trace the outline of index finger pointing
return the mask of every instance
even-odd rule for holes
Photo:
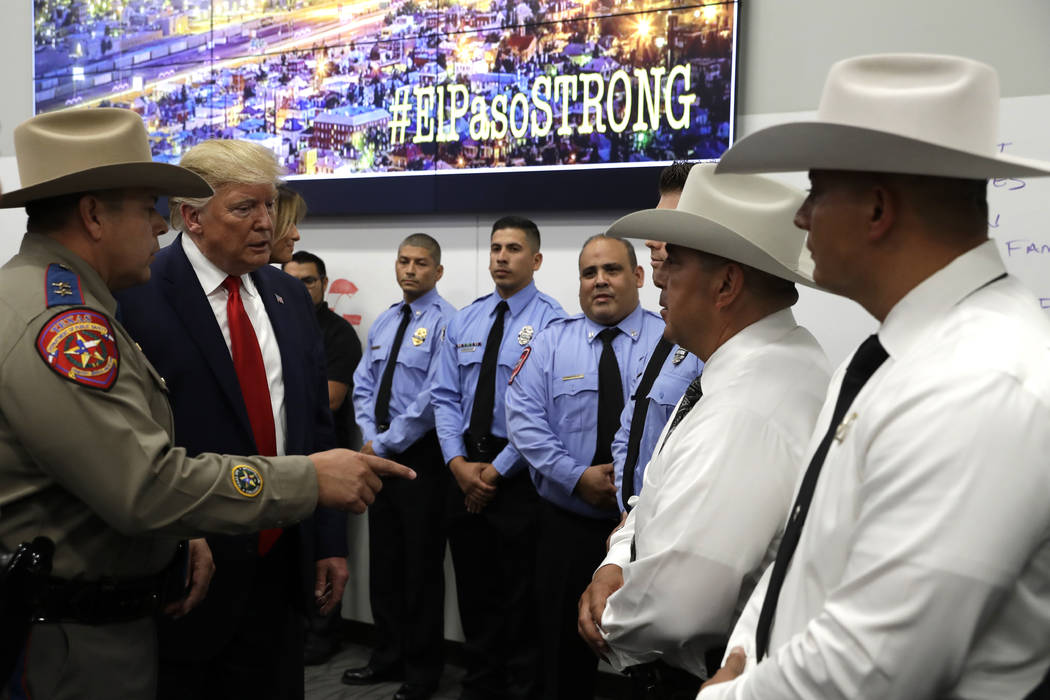
[[[375,474],[382,476],[386,476],[397,477],[405,479],[414,479],[416,475],[415,471],[405,466],[387,459],[371,455],[363,455],[366,462]]]

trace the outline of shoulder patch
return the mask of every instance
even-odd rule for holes
[[[258,496],[261,492],[263,487],[263,481],[262,476],[258,469],[252,466],[244,464],[239,464],[234,466],[231,472],[231,476],[234,487],[241,495],[251,498]]]
[[[50,263],[46,271],[45,280],[45,292],[47,308],[62,305],[76,305],[84,303],[79,276],[68,267],[58,263]]]
[[[104,315],[90,309],[81,308],[65,311],[58,314],[45,323],[37,338],[36,347],[44,362],[54,371],[69,380],[82,385],[103,390],[109,390],[116,381],[119,367],[119,354],[114,333],[109,321]]]
[[[517,364],[511,374],[508,382],[508,386],[513,384],[515,378],[522,368],[525,362],[531,353],[532,349],[531,346],[527,346],[522,353]]]

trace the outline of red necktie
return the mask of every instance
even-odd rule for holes
[[[228,292],[227,305],[227,314],[231,341],[233,362],[251,426],[257,450],[260,455],[273,456],[277,454],[275,428],[266,372],[261,351],[256,334],[242,302],[240,294],[240,277],[228,276],[222,284]],[[282,529],[269,529],[259,532],[259,555],[265,555],[281,535]]]

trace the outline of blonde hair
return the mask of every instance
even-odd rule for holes
[[[274,228],[272,243],[275,244],[287,237],[293,225],[297,225],[304,219],[307,212],[307,206],[305,201],[299,193],[284,185],[279,185],[277,191],[277,196],[275,201]]]
[[[284,171],[272,151],[258,144],[246,141],[221,139],[212,139],[197,144],[183,155],[179,165],[201,175],[216,192],[222,186],[231,184],[248,185],[271,184],[277,186]],[[199,209],[207,205],[211,198],[170,197],[169,202],[172,227],[186,233],[186,227],[181,215],[181,207],[183,203]]]

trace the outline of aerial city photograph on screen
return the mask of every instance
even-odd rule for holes
[[[686,3],[663,0],[34,0],[35,111],[113,106],[136,110],[147,124],[155,160],[175,162],[196,142],[213,138],[249,139],[273,149],[290,174],[315,177],[482,168],[604,165],[718,158],[732,139],[737,3],[731,2]]]

